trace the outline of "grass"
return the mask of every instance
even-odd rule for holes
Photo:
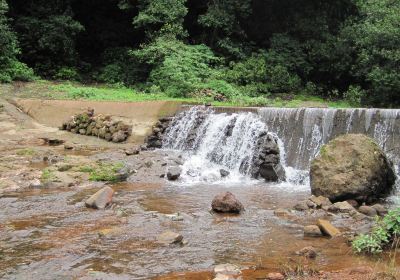
[[[54,178],[55,180],[55,176],[53,172],[53,171],[47,168],[42,171],[41,180],[43,182],[48,182],[53,180]]]
[[[32,156],[36,154],[36,151],[35,150],[30,148],[25,148],[27,149],[21,149],[16,152],[17,155],[22,156]]]
[[[119,180],[118,171],[123,167],[123,163],[102,163],[96,166],[83,166],[79,168],[79,171],[84,173],[88,173],[89,175],[89,180],[92,181],[111,182],[115,182]]]
[[[328,101],[316,96],[305,95],[303,94],[295,95],[293,99],[289,100],[284,100],[278,97],[259,97],[241,96],[233,97],[230,101],[222,102],[215,101],[211,98],[172,98],[163,93],[145,93],[131,88],[121,87],[115,87],[104,85],[87,85],[71,82],[52,82],[44,80],[27,83],[16,83],[13,87],[0,85],[0,92],[7,92],[10,96],[26,98],[83,100],[104,101],[123,101],[127,102],[150,101],[175,101],[190,104],[199,104],[210,103],[214,106],[230,106],[239,107],[254,106],[283,107],[291,107],[295,108],[302,107],[318,107],[347,108],[351,107],[349,103],[343,100],[337,101]]]

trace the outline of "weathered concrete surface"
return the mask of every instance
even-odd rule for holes
[[[37,121],[42,124],[53,127],[59,127],[62,123],[73,115],[80,113],[88,108],[93,108],[97,114],[111,115],[124,121],[130,123],[133,127],[132,135],[127,142],[140,142],[150,133],[152,127],[160,117],[172,116],[181,108],[181,103],[170,101],[156,101],[134,102],[120,102],[98,101],[68,100],[52,100],[24,99],[16,98],[10,101],[17,106],[24,112],[29,115]]]

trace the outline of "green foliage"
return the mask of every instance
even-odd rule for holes
[[[33,71],[24,64],[18,61],[17,58],[20,52],[17,40],[16,35],[11,29],[6,14],[8,11],[8,6],[6,0],[0,0],[0,71],[0,82],[11,82],[12,80],[29,81],[34,79]]]
[[[343,97],[353,106],[359,106],[365,96],[365,94],[364,90],[362,90],[360,86],[355,86],[351,85],[347,91],[343,94]]]
[[[182,38],[186,36],[187,32],[183,28],[183,21],[188,11],[185,5],[186,0],[139,0],[139,14],[135,17],[133,22],[136,27],[145,29],[148,38],[154,39],[159,36],[165,35],[167,34]]]
[[[58,71],[54,76],[55,79],[60,80],[79,80],[79,74],[76,68],[70,67],[63,67],[58,70]]]
[[[378,220],[377,223],[370,234],[366,235],[364,234],[359,236],[353,241],[352,246],[355,252],[359,253],[363,253],[374,254],[381,253],[390,243],[395,241],[399,236],[400,232],[400,208],[390,211],[382,220]]]
[[[89,173],[89,180],[94,181],[96,181],[115,182],[119,180],[118,171],[123,167],[123,163],[113,163],[115,164],[107,163],[101,163],[101,164],[94,166],[82,166],[79,170],[80,172]]]
[[[41,177],[41,181],[45,183],[48,182],[49,182],[55,179],[56,178],[54,172],[54,171],[49,168],[47,168],[43,170],[42,173]]]

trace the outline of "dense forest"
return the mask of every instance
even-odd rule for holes
[[[97,82],[137,88],[149,93],[162,92],[174,97],[209,95],[221,100],[243,95],[256,97],[275,96],[289,97],[298,94],[310,94],[332,99],[344,98],[355,104],[392,107],[400,105],[400,1],[394,0],[155,0],[0,0],[0,81],[5,82],[36,79],[73,80],[84,82]]]

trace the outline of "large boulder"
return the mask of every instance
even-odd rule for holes
[[[212,202],[212,208],[215,212],[230,213],[239,213],[244,210],[244,208],[242,204],[233,194],[229,192],[224,192],[226,193],[221,193],[215,196]]]
[[[321,195],[327,197],[332,201],[341,201],[349,199],[354,199],[360,202],[369,202],[374,201],[389,194],[392,190],[395,182],[395,175],[392,164],[387,158],[384,153],[372,139],[364,135],[358,134],[349,134],[338,137],[322,147],[319,156],[311,162],[310,178],[311,190],[313,194],[317,196]]]

